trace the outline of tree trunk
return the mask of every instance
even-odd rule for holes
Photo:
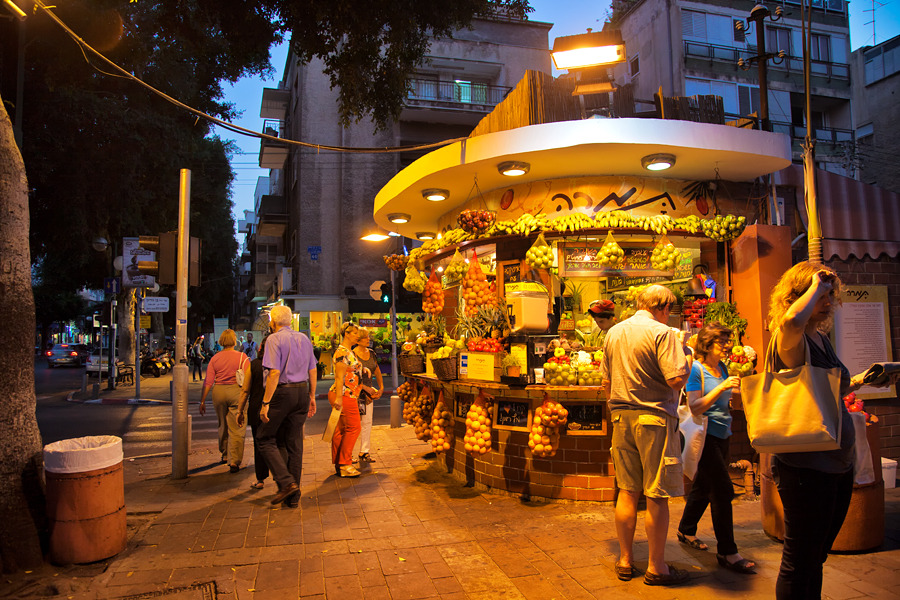
[[[31,345],[35,330],[35,308],[31,282],[31,265],[29,242],[29,212],[26,175],[21,155],[15,141],[11,122],[0,97],[0,322],[4,323],[4,339],[14,341],[0,355],[0,428],[0,555],[0,566],[3,572],[34,568],[43,561],[38,531],[43,528],[45,509],[43,486],[42,443],[36,419],[36,400],[34,390],[34,360]]]
[[[126,365],[134,365],[135,361],[135,341],[134,315],[136,300],[134,289],[126,289],[120,296],[117,306],[118,316],[118,356]],[[136,375],[140,371],[136,367],[135,371]]]

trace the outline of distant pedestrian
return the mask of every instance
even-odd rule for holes
[[[247,337],[247,341],[243,343],[242,347],[242,351],[252,360],[257,359],[257,344],[253,340],[253,334],[248,332]]]
[[[245,428],[238,425],[238,407],[240,402],[241,388],[237,383],[236,371],[241,370],[245,379],[249,377],[250,362],[246,355],[235,350],[237,339],[234,331],[226,328],[220,336],[219,343],[225,348],[213,356],[209,363],[201,396],[199,411],[201,415],[205,415],[205,400],[212,389],[212,401],[218,420],[218,431],[219,449],[223,463],[227,462],[232,473],[238,473],[242,461],[244,448]]]
[[[637,518],[637,505],[642,492],[648,502],[645,523],[649,554],[644,583],[648,585],[675,585],[688,581],[689,573],[665,564],[664,558],[669,519],[668,497],[683,496],[683,480],[677,412],[679,393],[688,378],[690,366],[680,335],[665,324],[676,298],[670,289],[660,285],[650,285],[637,298],[637,312],[631,317],[613,326],[607,333],[601,367],[602,384],[607,393],[612,428],[611,453],[619,491],[615,511],[615,520],[620,552],[614,571],[620,580],[629,581],[635,574],[633,544]]]
[[[292,313],[288,306],[278,305],[270,310],[270,328],[273,332],[268,336],[262,364],[268,371],[265,381],[265,391],[260,411],[261,423],[257,431],[258,444],[267,464],[278,487],[278,491],[271,500],[271,504],[283,503],[287,507],[296,507],[299,503],[299,486],[302,470],[303,448],[303,427],[307,418],[315,415],[316,362],[314,357],[312,344],[306,335],[291,329]],[[278,438],[284,439],[287,461],[282,455],[278,447]]]
[[[202,365],[205,355],[203,348],[204,335],[199,335],[189,349],[189,358],[192,370],[192,382],[203,381]]]
[[[373,383],[377,383],[376,393],[370,394],[365,388],[360,392],[359,399],[360,419],[361,423],[360,444],[358,458],[359,462],[371,463],[376,461],[370,454],[370,441],[374,407],[374,401],[381,397],[384,391],[383,377],[374,352],[370,347],[370,335],[368,330],[360,327],[356,346],[353,350],[363,367],[363,376],[362,383],[366,386],[374,387]]]
[[[253,359],[250,363],[250,377],[245,379],[238,411],[238,425],[244,426],[245,407],[254,442],[254,464],[256,480],[250,487],[254,489],[263,489],[265,480],[269,477],[270,472],[259,445],[258,430],[261,423],[260,412],[264,395],[264,369],[262,365],[262,359],[264,355],[267,337],[263,337],[259,347],[258,357]],[[284,439],[277,439],[279,448],[284,448]]]

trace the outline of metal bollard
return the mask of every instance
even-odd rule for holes
[[[82,379],[81,392],[84,393],[87,391],[87,386],[88,378],[86,370],[82,375]]]
[[[390,399],[390,428],[397,428],[401,427],[402,419],[402,403],[398,395],[392,395]]]
[[[190,454],[192,450],[192,415],[188,412],[187,419],[187,453]]]
[[[99,399],[100,395],[100,383],[98,382],[92,384],[92,398],[95,399]]]

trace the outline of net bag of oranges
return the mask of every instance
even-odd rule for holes
[[[655,246],[651,254],[651,265],[653,269],[664,271],[674,271],[681,259],[681,254],[678,250],[664,234]]]
[[[422,303],[423,311],[430,314],[440,314],[444,308],[444,291],[440,279],[437,274],[437,270],[432,268],[430,277],[425,284]]]
[[[491,447],[492,421],[490,403],[491,398],[485,394],[483,390],[479,390],[479,394],[471,405],[466,417],[466,434],[464,438],[464,449],[474,456],[487,454]]]
[[[615,239],[611,231],[609,231],[603,245],[598,254],[598,260],[601,267],[609,269],[619,269],[622,265],[624,261],[624,251]]]
[[[451,449],[452,442],[452,435],[453,417],[448,407],[445,403],[443,395],[443,390],[440,393],[431,418],[431,444],[434,451],[440,453]]]
[[[465,303],[466,313],[470,315],[475,313],[479,307],[487,302],[490,298],[491,288],[486,275],[482,269],[478,261],[477,254],[473,252],[473,256],[469,264],[468,269],[462,283],[462,297]]]
[[[559,446],[559,440],[560,430],[566,426],[568,411],[560,403],[553,401],[545,392],[543,404],[535,410],[528,445],[535,457],[542,458],[551,457],[555,455]]]
[[[526,253],[525,261],[531,268],[538,269],[549,269],[553,263],[553,249],[546,241],[542,233],[540,233],[535,241]]]
[[[431,424],[431,418],[433,411],[433,395],[430,387],[426,385],[422,389],[417,398],[414,408],[415,413],[412,424],[417,438],[422,441],[429,441],[432,435]]]
[[[397,394],[404,403],[402,415],[408,425],[413,425],[415,421],[415,416],[417,408],[418,388],[417,383],[413,380],[408,380],[397,388]]]

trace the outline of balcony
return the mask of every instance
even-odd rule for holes
[[[506,97],[512,88],[465,81],[444,81],[424,79],[409,79],[410,86],[401,120],[424,120],[416,117],[422,113],[432,113],[437,112],[458,114],[455,118],[451,115],[441,119],[453,123],[476,123],[479,119],[493,110],[496,105]]]
[[[259,164],[260,168],[269,169],[282,169],[290,151],[289,145],[282,142],[275,142],[265,139],[260,139],[260,145]],[[272,136],[284,138],[284,122],[279,120],[265,120],[263,124],[263,133]]]
[[[737,64],[739,59],[747,60],[756,54],[755,48],[738,48],[685,40],[683,43],[685,67],[701,71],[736,72],[739,68]],[[816,87],[837,87],[849,89],[849,64],[815,60],[810,60],[811,86]],[[802,57],[786,56],[783,62],[778,65],[769,60],[768,69],[770,80],[802,85],[803,67]],[[755,66],[750,69],[755,73]]]
[[[286,229],[289,222],[289,216],[287,211],[285,198],[282,196],[268,195],[262,195],[259,200],[256,207],[256,211],[258,223],[257,228],[257,235],[264,236],[282,237]]]

